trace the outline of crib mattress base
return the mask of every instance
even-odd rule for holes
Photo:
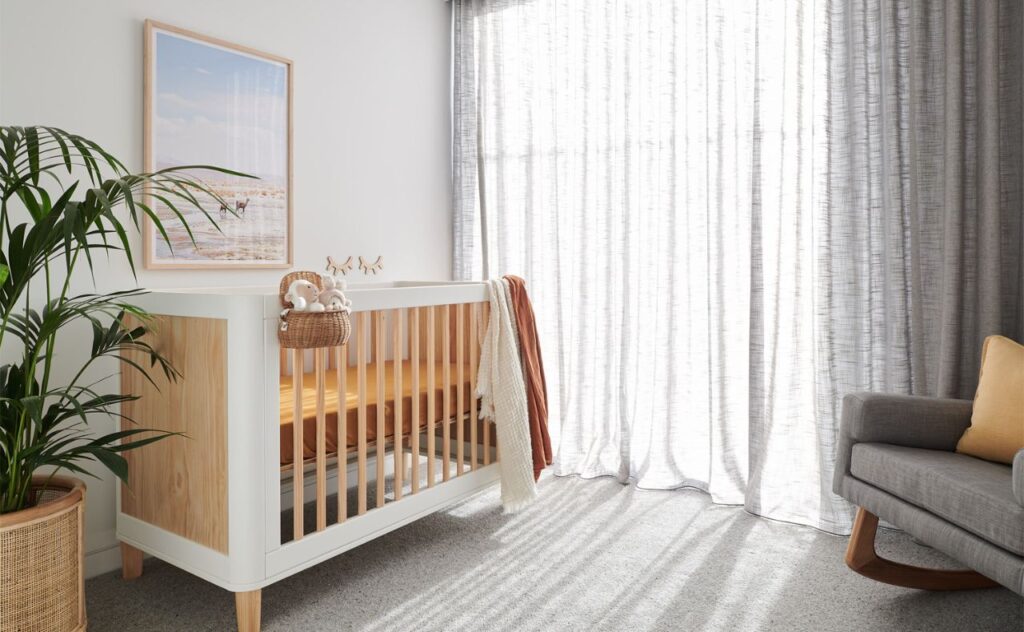
[[[383,409],[386,442],[393,439],[395,432],[395,415],[394,362],[386,361],[384,369],[385,398],[381,407],[378,401],[378,365],[372,362],[366,366],[366,440],[373,443],[377,438],[378,410]],[[282,376],[280,387],[280,462],[282,466],[293,463],[294,431],[293,421],[295,397],[291,376]],[[439,424],[444,417],[444,363],[436,363],[435,368],[434,410],[430,412],[427,385],[428,365],[421,363],[419,369],[419,402],[420,418],[417,425],[420,431],[426,428],[431,417]],[[316,378],[314,373],[306,373],[303,377],[302,399],[303,437],[303,459],[312,459],[316,454]],[[357,367],[347,367],[344,404],[345,414],[345,452],[351,452],[357,448],[359,423]],[[327,373],[325,396],[327,454],[337,455],[339,445],[337,415],[339,399],[335,372],[332,368]],[[402,365],[402,435],[408,437],[413,427],[412,410],[412,366],[405,361]],[[458,415],[458,364],[451,364],[448,369],[449,415]],[[469,369],[465,367],[462,386],[463,400],[462,413],[467,416],[475,399],[470,394]]]

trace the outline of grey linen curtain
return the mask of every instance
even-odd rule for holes
[[[754,513],[842,533],[849,529],[851,509],[829,491],[841,394],[861,389],[970,397],[975,384],[981,339],[992,332],[1023,339],[1022,256],[1024,30],[1019,2],[963,2],[788,0],[769,2],[618,0],[453,0],[453,109],[454,257],[456,276],[466,279],[514,273],[527,278],[538,316],[548,372],[556,473],[619,477],[649,488],[698,487],[718,502],[743,504]]]

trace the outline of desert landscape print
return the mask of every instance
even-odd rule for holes
[[[169,243],[154,228],[149,231],[151,263],[158,266],[179,265],[222,267],[237,265],[285,265],[289,263],[289,64],[223,46],[153,25],[149,32],[151,51],[150,107],[149,168],[156,169],[186,165],[214,165],[257,177],[243,178],[207,170],[192,170],[192,174],[201,179],[227,203],[223,205],[211,197],[201,200],[216,226],[196,209],[184,215],[193,231],[195,245],[177,218],[157,201],[155,209],[168,234]]]

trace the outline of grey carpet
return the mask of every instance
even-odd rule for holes
[[[706,496],[695,491],[647,492],[607,480],[544,477],[541,482],[541,500],[519,516],[502,515],[494,488],[263,590],[263,628],[266,632],[300,630],[777,630],[910,631],[973,630],[1021,632],[1023,600],[1005,589],[951,593],[928,593],[883,585],[858,576],[842,564],[847,540],[804,527],[758,519],[737,508],[712,505]],[[139,630],[234,630],[232,595],[160,561],[147,559],[143,578],[125,584],[115,573],[87,581],[89,629],[93,632]],[[949,560],[896,532],[882,531],[878,550],[893,558],[918,564],[951,565]]]

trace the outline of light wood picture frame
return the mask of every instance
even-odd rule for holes
[[[209,170],[194,172],[227,202],[227,208],[211,198],[201,199],[205,210],[217,221],[217,228],[198,211],[186,215],[195,238],[195,246],[180,222],[154,197],[147,200],[159,215],[170,240],[170,246],[146,217],[143,228],[144,265],[148,269],[214,269],[291,268],[293,261],[293,176],[292,155],[293,65],[291,60],[151,20],[144,21],[144,168],[148,173],[165,167],[197,164],[212,165],[252,175],[258,179],[236,177]]]

